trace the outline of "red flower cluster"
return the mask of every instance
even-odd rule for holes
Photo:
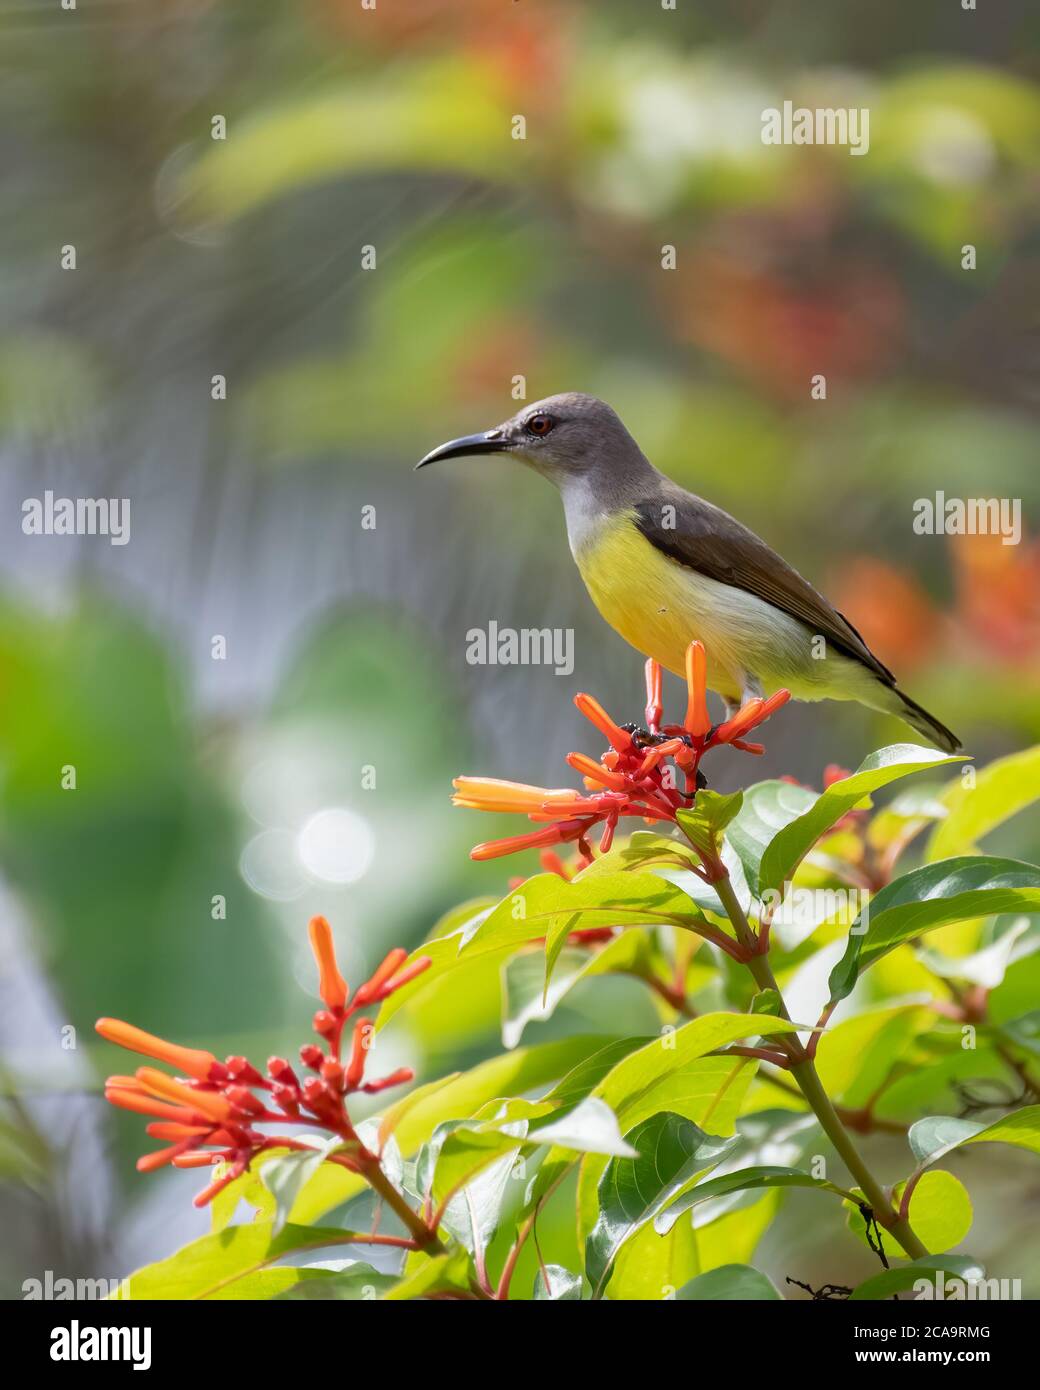
[[[577,708],[603,734],[610,746],[597,761],[581,753],[568,754],[567,763],[583,775],[587,794],[569,789],[551,790],[492,778],[462,777],[455,779],[454,804],[481,810],[526,813],[533,823],[546,823],[543,829],[478,845],[470,852],[473,859],[489,859],[526,849],[575,842],[585,859],[592,859],[587,837],[595,825],[603,823],[600,851],[608,851],[621,816],[638,816],[649,823],[675,820],[678,809],[690,806],[695,798],[699,761],[709,749],[726,744],[756,754],[764,751],[761,745],[745,741],[745,736],[791,698],[785,689],[766,699],[752,698],[730,719],[713,728],[708,714],[706,696],[706,656],[702,643],[693,641],[686,651],[687,707],[683,724],[662,724],[662,669],[652,658],[646,662],[646,729],[618,725],[594,698],[584,693],[574,697]],[[676,770],[683,775],[684,789],[676,787]]]
[[[319,994],[325,1006],[314,1015],[313,1027],[327,1047],[309,1043],[300,1048],[301,1063],[312,1075],[302,1080],[287,1059],[271,1056],[264,1076],[244,1057],[232,1056],[221,1062],[210,1052],[173,1044],[119,1020],[102,1018],[95,1027],[104,1038],[135,1052],[170,1065],[183,1075],[176,1077],[150,1066],[139,1067],[133,1076],[110,1076],[105,1083],[105,1098],[118,1107],[153,1117],[146,1133],[168,1145],[139,1158],[138,1171],[151,1171],[167,1164],[184,1168],[226,1164],[226,1170],[194,1199],[201,1207],[247,1168],[255,1154],[274,1148],[303,1150],[313,1147],[280,1133],[269,1133],[256,1128],[260,1124],[298,1125],[325,1130],[344,1139],[344,1148],[330,1155],[329,1160],[355,1170],[379,1161],[359,1140],[346,1108],[346,1097],[356,1092],[373,1093],[413,1080],[413,1071],[405,1067],[377,1080],[365,1081],[364,1075],[373,1024],[366,1017],[355,1020],[347,1059],[341,1059],[341,1041],[346,1023],[361,1010],[377,1004],[425,970],[431,961],[421,957],[402,970],[408,952],[396,947],[350,1001],[349,989],[337,966],[331,929],[324,917],[314,917],[309,924],[310,943],[319,969]]]

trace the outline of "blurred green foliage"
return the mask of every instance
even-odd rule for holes
[[[13,9],[0,20],[0,110],[8,136],[0,352],[0,429],[9,531],[0,622],[0,850],[24,963],[85,1040],[95,1013],[117,1013],[192,1043],[280,1047],[305,974],[297,943],[308,911],[326,911],[352,968],[424,936],[454,901],[504,890],[500,867],[468,865],[463,852],[487,827],[445,811],[449,777],[494,750],[499,770],[542,779],[577,735],[556,678],[464,666],[462,633],[486,615],[576,628],[579,666],[570,685],[596,688],[630,717],[636,658],[591,612],[567,554],[555,499],[534,480],[468,462],[440,480],[411,479],[410,463],[443,437],[492,424],[517,409],[510,382],[522,374],[528,398],[575,387],[609,398],[660,468],[738,514],[830,593],[912,690],[986,758],[1040,738],[1040,647],[1035,322],[1038,13],[1026,0],[1004,6],[1000,23],[937,0],[679,5],[419,0],[366,12],[346,0],[179,0],[66,13]],[[259,834],[286,845],[326,805],[364,816],[375,840],[370,874],[344,886],[293,871],[288,898],[254,892],[239,865]],[[45,489],[131,496],[141,529],[125,552],[21,537],[19,502]],[[494,971],[475,963],[465,989],[415,1011],[409,1026],[426,1077],[495,1048]],[[937,491],[1024,499],[1023,545],[996,549],[912,535],[911,502]],[[855,710],[791,711],[771,769],[817,782],[827,760],[851,762],[888,728]],[[760,111],[783,100],[870,105],[871,153],[762,147]],[[533,1037],[655,1022],[636,983],[582,982]],[[13,1090],[83,1087],[48,1030],[2,1037]],[[52,1213],[12,1245],[11,1270],[55,1260]],[[207,660],[211,635],[231,624],[233,652],[246,669],[229,691]],[[1036,826],[1021,816],[994,832],[995,851],[1036,858]],[[1012,1020],[1036,982],[1021,964],[1005,981]],[[571,1231],[545,1230],[546,1257],[573,1267]],[[358,542],[356,509],[377,501],[381,530]],[[212,373],[227,374],[229,399],[216,407],[208,394]],[[827,372],[827,404],[809,402],[807,379]],[[129,1177],[130,1149],[120,1144],[111,1171]],[[63,245],[77,247],[76,272],[58,269]],[[677,271],[659,269],[664,245],[676,247]],[[213,894],[227,897],[227,920],[212,920]],[[966,242],[977,247],[978,269],[960,268]],[[64,765],[76,765],[76,792],[61,789]],[[219,112],[229,138],[209,138]]]

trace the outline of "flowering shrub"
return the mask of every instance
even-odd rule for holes
[[[371,1152],[359,1138],[347,1109],[347,1097],[358,1092],[374,1094],[415,1079],[407,1066],[374,1081],[364,1080],[373,1024],[360,1016],[353,1027],[349,1058],[340,1057],[344,1026],[358,1011],[379,1004],[423,972],[430,960],[422,957],[405,966],[406,951],[394,948],[369,980],[351,997],[337,966],[330,926],[323,917],[314,917],[309,925],[311,945],[319,970],[319,993],[326,1007],[314,1014],[313,1027],[327,1048],[309,1042],[300,1048],[301,1066],[314,1074],[302,1082],[287,1059],[270,1057],[265,1076],[243,1056],[229,1056],[223,1064],[212,1053],[173,1044],[116,1019],[100,1019],[95,1027],[103,1037],[129,1050],[168,1063],[186,1075],[181,1080],[146,1065],[131,1076],[110,1076],[104,1094],[113,1105],[153,1117],[146,1130],[152,1138],[169,1141],[168,1146],[140,1157],[137,1168],[145,1173],[169,1164],[183,1168],[221,1165],[220,1174],[196,1196],[195,1206],[205,1206],[248,1168],[257,1155],[281,1149],[313,1156],[313,1146],[291,1137],[259,1131],[259,1123],[316,1128],[340,1140],[324,1154],[325,1160],[361,1175],[397,1207],[419,1243],[430,1243],[433,1233],[415,1223],[382,1177],[379,1152]]]
[[[841,1219],[877,1270],[854,1286],[787,1281],[812,1297],[886,1298],[938,1277],[977,1282],[987,1272],[963,1247],[972,1225],[972,1203],[955,1170],[966,1145],[1002,1144],[1040,1153],[1037,1017],[1020,1006],[1035,979],[1040,867],[979,852],[977,841],[1040,791],[1036,749],[948,780],[953,757],[907,743],[880,749],[855,772],[828,768],[822,793],[779,778],[725,796],[708,789],[700,763],[717,746],[761,752],[746,736],[785,703],[786,692],[751,702],[716,728],[706,712],[704,652],[695,642],[687,653],[688,702],[682,723],[664,723],[660,668],[648,662],[645,725],[618,724],[587,694],[575,702],[608,743],[600,758],[568,756],[585,789],[546,789],[477,776],[456,779],[457,805],[527,816],[535,829],[475,847],[478,860],[538,848],[544,872],[513,882],[504,898],[455,912],[411,957],[396,949],[352,996],[337,967],[330,928],[322,917],[309,924],[322,1004],[297,1068],[275,1056],[263,1072],[246,1059],[178,1046],[111,1019],[97,1024],[105,1039],[171,1067],[175,1076],[149,1065],[107,1081],[107,1099],[149,1118],[148,1133],[163,1144],[137,1167],[216,1167],[195,1203],[212,1206],[214,1233],[130,1277],[130,1297],[546,1299],[778,1299],[782,1290],[753,1264],[755,1248],[790,1187],[818,1192],[822,1221]],[[477,960],[502,965],[505,1052],[460,1075],[430,1079],[360,1123],[349,1115],[350,1099],[412,1082],[408,1067],[368,1081],[366,1067],[379,1029]],[[657,1036],[570,1036],[518,1049],[526,1025],[549,1018],[575,985],[611,974],[639,979],[661,1018]],[[538,1218],[559,1201],[577,1209],[573,1253],[567,1265],[545,1261],[538,1244]],[[879,1176],[866,1155],[873,1132],[906,1136],[904,1169]],[[947,777],[874,809],[871,795],[917,772]],[[784,998],[815,994],[815,1020],[791,1016]],[[364,1222],[351,1220],[366,1192],[377,1208]],[[363,1259],[366,1247],[383,1248],[380,1268]],[[254,1219],[231,1223],[244,1200]],[[323,1224],[345,1208],[347,1226]],[[341,1256],[308,1264],[310,1251]]]

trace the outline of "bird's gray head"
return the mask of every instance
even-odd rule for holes
[[[560,487],[576,479],[591,475],[613,477],[632,469],[649,466],[613,408],[595,397],[580,393],[560,393],[526,406],[510,419],[486,431],[452,440],[432,450],[416,467],[459,456],[509,453],[536,470]]]

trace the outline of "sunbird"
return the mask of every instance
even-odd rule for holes
[[[535,402],[494,428],[452,440],[429,452],[416,467],[460,456],[509,453],[554,483],[562,497],[571,552],[591,598],[606,621],[633,647],[681,676],[688,644],[696,638],[705,646],[708,685],[724,699],[728,716],[748,700],[786,688],[799,700],[851,699],[878,711],[896,715],[948,753],[961,747],[956,735],[897,687],[895,675],[873,654],[852,624],[765,542],[724,510],[678,486],[652,465],[610,405],[585,393],[560,393]]]

